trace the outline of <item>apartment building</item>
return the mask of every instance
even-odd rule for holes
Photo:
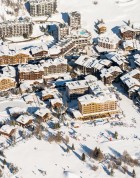
[[[89,93],[78,98],[78,110],[75,110],[73,113],[74,117],[78,119],[84,119],[82,120],[89,119],[94,119],[104,117],[109,117],[112,115],[110,114],[115,114],[119,112],[119,110],[117,106],[117,100],[115,94],[111,93],[106,86],[102,82],[98,80],[98,81],[92,83],[89,88]]]
[[[40,65],[35,65],[29,64],[27,65],[19,65],[18,68],[18,73],[19,81],[28,80],[38,80],[42,79],[44,74],[44,70],[42,66]]]
[[[21,36],[26,35],[27,37],[31,35],[33,30],[33,26],[32,22],[31,22],[28,20],[19,20],[17,21],[7,21],[0,23],[0,38],[10,37],[17,36]]]
[[[105,68],[101,70],[101,74],[100,75],[101,79],[104,83],[105,84],[111,85],[113,81],[117,79],[118,77],[118,75],[119,77],[122,72],[122,70],[117,66],[111,66],[111,67],[107,69]]]
[[[66,83],[66,91],[68,98],[72,100],[72,99],[76,99],[81,96],[85,94],[88,94],[89,93],[90,85],[92,85],[96,80],[96,76],[94,79],[88,80],[81,80],[69,82]]]
[[[75,11],[73,13],[72,11],[69,15],[69,26],[73,29],[77,29],[81,27],[81,14],[79,12]]]
[[[57,58],[55,59],[49,59],[45,61],[43,60],[40,62],[42,67],[44,68],[44,75],[59,73],[66,73],[67,71],[67,60],[64,58]]]
[[[99,117],[108,117],[112,114],[114,114],[118,112],[117,105],[117,100],[115,96],[116,95],[110,94],[105,94],[101,93],[103,94],[95,95],[89,94],[82,96],[78,98],[78,103],[79,111],[81,114],[81,119],[95,119]]]
[[[30,11],[30,15],[33,16],[44,16],[54,14],[56,12],[57,4],[57,0],[30,0],[29,2],[30,6],[30,10],[28,11]]]
[[[1,75],[0,78],[0,91],[4,91],[9,90],[16,87],[16,84],[15,79],[14,79],[10,77],[6,77],[3,75]]]
[[[0,56],[0,66],[13,65],[24,64],[29,63],[27,62],[31,59],[30,55],[24,54],[20,54],[22,53],[14,55],[13,56],[9,55],[6,55]]]

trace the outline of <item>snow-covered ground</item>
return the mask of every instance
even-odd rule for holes
[[[63,12],[78,11],[81,13],[82,19],[82,23],[83,27],[87,29],[93,33],[94,25],[94,23],[95,21],[103,19],[110,29],[116,26],[124,24],[124,22],[130,20],[136,22],[134,21],[139,21],[140,12],[139,9],[140,5],[140,1],[138,0],[131,0],[131,2],[130,4],[130,0],[125,0],[125,2],[123,1],[123,7],[122,4],[121,6],[122,2],[121,0],[118,0],[119,3],[116,3],[117,0],[97,0],[98,4],[96,5],[94,5],[94,0],[71,0],[66,2],[65,0],[58,0],[58,8],[59,12]]]
[[[106,178],[111,176],[105,171],[105,167],[104,163],[98,163],[92,159],[87,156],[88,151],[96,147],[100,147],[104,154],[108,154],[109,153],[115,156],[118,154],[122,154],[124,150],[127,150],[131,155],[134,158],[140,159],[140,150],[139,152],[140,144],[140,115],[130,99],[127,98],[124,94],[120,94],[121,99],[119,102],[120,108],[122,109],[125,116],[122,120],[113,120],[108,123],[106,121],[102,122],[97,122],[97,125],[95,127],[92,121],[76,121],[80,128],[74,128],[70,123],[68,127],[62,126],[59,131],[62,131],[63,137],[69,136],[70,140],[68,145],[71,146],[74,142],[75,150],[68,153],[66,152],[67,146],[63,143],[58,144],[56,143],[50,143],[46,140],[37,140],[36,138],[32,138],[24,143],[19,142],[16,146],[8,149],[5,153],[7,161],[12,162],[19,167],[19,171],[15,177],[22,178],[22,177],[31,178],[43,178],[43,177],[53,178],[57,176],[61,178],[65,178],[72,175],[78,178],[89,178],[93,177],[97,178],[104,177]],[[114,178],[126,178],[129,176],[117,170],[115,170]],[[113,139],[112,135],[116,130],[119,135],[117,140]],[[83,152],[86,154],[86,162],[81,161],[81,156]],[[98,170],[95,172],[90,168],[94,165],[98,165]],[[136,169],[136,175],[140,175],[140,171],[139,167],[134,167],[135,171]],[[40,170],[46,171],[47,174],[44,176],[40,172]],[[115,124],[119,122],[123,122],[123,126],[115,125]],[[133,168],[129,166],[129,171],[132,172]],[[74,123],[74,120],[69,121]],[[50,129],[49,130],[50,132],[54,132]],[[113,127],[111,123],[114,123]]]

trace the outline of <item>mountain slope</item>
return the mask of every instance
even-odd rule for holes
[[[12,20],[18,17],[25,16],[29,15],[28,14],[28,13],[25,7],[25,3],[24,0],[0,0],[0,22],[1,22],[5,20]]]

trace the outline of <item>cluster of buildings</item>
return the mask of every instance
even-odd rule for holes
[[[85,77],[85,80],[81,80],[68,82],[66,84],[66,89],[68,98],[70,98],[70,100],[77,99],[78,103],[78,107],[77,110],[72,110],[72,112],[75,118],[78,119],[93,119],[101,117],[109,117],[113,114],[117,114],[119,111],[117,104],[117,99],[115,95],[116,94],[111,93],[107,87],[101,81],[97,80],[97,78],[91,75]]]
[[[121,26],[119,29],[119,33],[117,35],[113,33],[107,33],[107,27],[103,20],[96,25],[97,29],[97,31],[99,34],[98,41],[97,39],[97,44],[96,48],[99,53],[107,52],[110,51],[114,52],[117,51],[122,50],[126,52],[130,52],[134,50],[139,50],[140,48],[139,42],[140,36],[140,25],[139,23],[135,23]]]

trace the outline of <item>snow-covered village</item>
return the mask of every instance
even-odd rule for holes
[[[0,0],[0,178],[7,178],[112,178],[140,178],[140,0]]]

